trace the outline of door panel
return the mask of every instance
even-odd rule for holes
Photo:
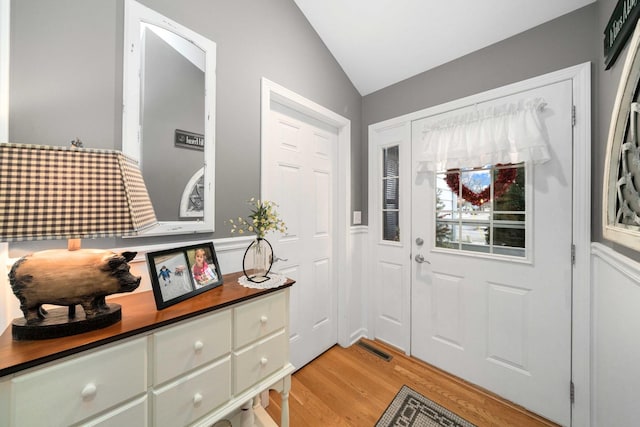
[[[317,120],[276,102],[272,102],[263,154],[266,167],[262,192],[265,198],[276,201],[280,213],[288,228],[287,235],[273,235],[267,237],[273,245],[275,255],[283,260],[274,263],[273,269],[294,279],[299,283],[291,289],[290,325],[291,361],[296,368],[300,368],[337,342],[337,290],[334,263],[335,245],[334,232],[337,216],[336,210],[337,184],[336,176],[337,152],[337,130]]]
[[[412,214],[412,241],[419,237],[424,239],[424,246],[413,245],[413,253],[422,255],[431,264],[414,262],[412,268],[412,355],[489,390],[563,425],[570,424],[569,384],[571,379],[571,296],[572,274],[571,257],[572,231],[572,82],[568,80],[477,105],[478,110],[541,96],[548,103],[541,114],[551,147],[551,161],[540,165],[526,165],[526,220],[530,228],[526,238],[526,257],[494,256],[476,253],[463,253],[435,247],[436,175],[413,171]],[[412,146],[415,153],[422,149],[420,137],[425,125],[459,114],[459,110],[414,121],[412,127]],[[474,231],[469,226],[464,232]]]
[[[369,303],[372,308],[369,323],[372,330],[370,336],[390,344],[408,353],[410,345],[410,277],[411,264],[409,258],[411,248],[410,239],[410,212],[411,208],[409,186],[411,171],[410,153],[411,137],[410,122],[384,128],[370,128],[369,137],[369,206],[371,246],[371,263],[365,266],[370,272],[372,290],[369,294]]]

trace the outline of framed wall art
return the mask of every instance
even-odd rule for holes
[[[608,137],[603,185],[603,238],[640,251],[640,147],[638,129],[638,122],[640,115],[640,101],[638,87],[640,76],[640,56],[639,52],[640,38],[640,26],[636,25],[622,73],[614,105]]]
[[[223,284],[223,281],[213,243],[207,243],[147,253],[146,256],[155,300],[157,309],[160,310]]]

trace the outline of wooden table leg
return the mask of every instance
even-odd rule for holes
[[[292,376],[288,375],[282,379],[282,391],[280,392],[281,396],[281,427],[289,427],[289,405],[288,401],[291,384],[291,377]]]

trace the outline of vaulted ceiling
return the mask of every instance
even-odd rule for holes
[[[500,41],[594,2],[596,0],[294,0],[343,69],[361,95],[366,95],[420,73]]]

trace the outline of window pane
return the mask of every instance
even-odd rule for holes
[[[494,190],[495,200],[494,211],[512,211],[525,212],[525,172],[524,168],[521,164],[513,167],[502,168],[498,169],[494,172],[495,186]]]
[[[382,148],[383,159],[382,170],[382,207],[383,223],[382,236],[383,240],[394,241],[399,241],[399,216],[400,218],[399,209],[399,146],[395,146]]]
[[[488,245],[488,232],[489,224],[484,224],[481,225],[477,224],[467,224],[463,223],[461,229],[461,242],[465,244],[482,245]]]
[[[436,204],[441,206],[442,211],[453,211],[457,210],[458,201],[457,192],[452,191],[447,183],[446,178],[447,174],[438,174],[436,182],[437,186],[436,191]]]
[[[394,146],[392,147],[388,147],[383,149],[383,177],[395,177],[399,175],[399,146]]]
[[[488,202],[481,206],[474,206],[469,203],[465,203],[462,207],[461,211],[463,219],[470,220],[476,220],[489,221],[491,216],[491,206]]]
[[[510,256],[515,257],[520,257],[522,258],[526,256],[526,254],[525,249],[521,248],[499,247],[494,247],[494,251],[493,252],[494,254]]]
[[[399,211],[383,211],[383,240],[394,241],[400,241],[399,220]]]
[[[399,182],[399,178],[389,178],[383,180],[383,209],[399,209],[399,194],[398,190]]]
[[[436,247],[458,249],[458,244],[457,244],[459,232],[459,226],[456,224],[439,221],[436,221]]]
[[[461,243],[461,249],[465,251],[477,252],[486,253],[490,253],[490,249],[491,249],[489,245],[481,245],[466,243],[462,242],[464,243]]]
[[[491,174],[489,169],[483,169],[479,170],[461,171],[462,191],[462,196],[472,207],[479,207],[490,201],[491,195]]]
[[[497,221],[512,221],[523,222],[525,221],[525,217],[524,213],[507,213],[509,214],[496,213],[493,218]]]
[[[494,227],[493,245],[497,247],[500,246],[504,246],[520,248],[525,248],[525,232],[524,228],[512,228]]]

